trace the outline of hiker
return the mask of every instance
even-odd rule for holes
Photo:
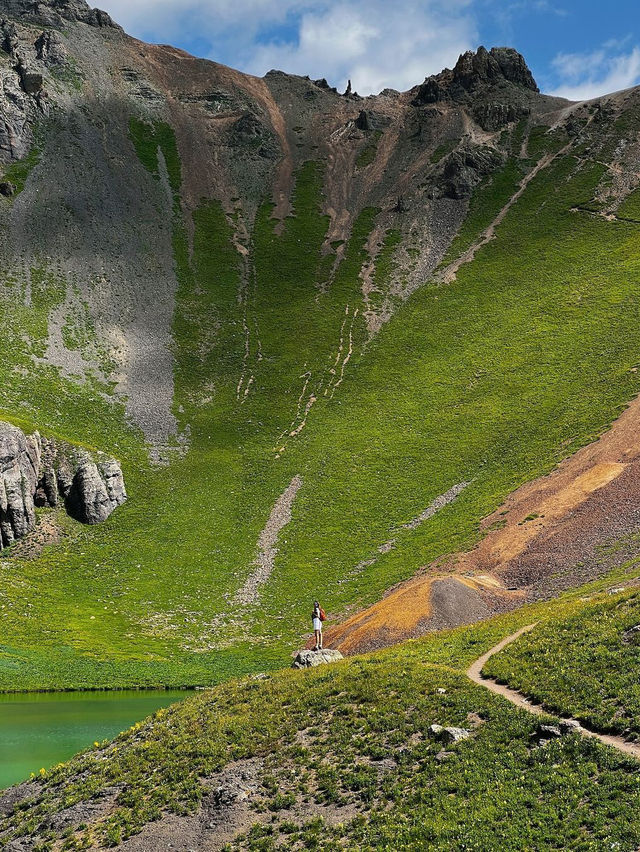
[[[326,619],[326,615],[323,609],[320,605],[318,601],[314,601],[312,617],[315,645],[313,649],[315,651],[322,650],[323,645],[322,628],[322,622]]]

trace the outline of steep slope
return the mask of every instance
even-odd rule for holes
[[[209,682],[278,665],[305,631],[309,601],[319,596],[336,615],[367,605],[420,568],[472,545],[481,535],[480,524],[509,494],[597,436],[638,391],[638,289],[637,214],[639,97],[636,90],[584,104],[572,104],[539,94],[521,56],[505,47],[463,55],[455,67],[404,93],[387,91],[370,98],[338,94],[322,82],[272,71],[260,80],[164,46],[142,45],[82,2],[42,3],[3,0],[0,230],[2,234],[0,407],[3,418],[27,429],[99,449],[122,460],[129,499],[101,528],[83,529],[59,512],[60,541],[36,548],[34,559],[9,549],[0,562],[0,592],[5,640],[0,651],[0,688]],[[531,579],[509,581],[506,596],[472,577],[473,618],[521,600]],[[440,624],[459,619],[457,580],[439,596]]]

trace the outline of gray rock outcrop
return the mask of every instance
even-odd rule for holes
[[[20,75],[14,67],[0,67],[0,161],[12,160],[23,157],[27,152],[30,141],[30,135],[27,128],[27,122],[30,111],[30,99],[22,87]],[[2,34],[2,24],[0,20],[0,37]]]
[[[60,57],[63,47],[61,38],[57,34],[43,33],[33,44],[33,33],[23,26],[19,27],[11,20],[1,17],[6,8],[0,0],[0,46],[9,59],[0,63],[0,163],[22,158],[28,152],[33,140],[32,126],[38,117],[48,113],[48,102],[45,90],[44,66],[40,64],[48,50],[54,56]]]
[[[105,11],[92,8],[83,0],[0,0],[0,14],[5,14],[10,17],[19,18],[29,22],[48,27],[63,27],[66,22],[79,21],[95,27],[105,27],[121,29]]]
[[[414,105],[430,104],[448,100],[464,101],[470,93],[482,93],[493,87],[509,84],[520,89],[535,93],[540,91],[522,55],[512,48],[501,48],[493,47],[489,52],[482,45],[476,52],[468,51],[460,56],[453,70],[446,69],[425,79],[423,83],[415,89]]]
[[[47,30],[42,33],[35,42],[36,55],[38,60],[45,63],[48,66],[58,66],[68,64],[68,54],[63,40],[59,34],[54,30]]]
[[[380,131],[386,128],[390,123],[390,117],[376,111],[370,110],[361,110],[355,121],[355,126],[362,131]]]
[[[27,435],[15,426],[0,421],[0,550],[10,545],[30,532],[35,527],[35,507],[54,507],[62,503],[69,514],[81,523],[96,524],[106,520],[113,511],[127,499],[123,475],[119,464],[114,458],[102,453],[94,454],[61,441],[41,438],[40,434]]]
[[[493,149],[486,146],[477,146],[467,145],[451,153],[444,161],[441,183],[442,191],[446,198],[461,199],[470,197],[476,185],[486,176],[492,173],[502,162],[501,155]]]
[[[34,436],[25,436],[23,432],[15,427],[2,423],[0,427],[0,548],[8,545],[27,534],[35,524],[34,497],[38,482],[40,466],[40,441]]]
[[[343,655],[339,651],[332,649],[323,649],[318,651],[308,650],[301,650],[297,653],[294,661],[292,667],[296,669],[305,669],[335,662],[343,659]]]
[[[571,719],[565,719],[556,725],[539,723],[531,736],[535,743],[539,747],[543,747],[549,744],[552,740],[567,736],[581,731],[581,727],[578,721]]]

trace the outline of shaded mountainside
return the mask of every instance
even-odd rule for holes
[[[640,389],[638,373],[640,93],[635,89],[578,105],[540,94],[522,57],[510,48],[480,49],[405,93],[386,90],[373,97],[337,93],[325,82],[272,71],[261,80],[166,46],[142,44],[83,2],[0,1],[0,329],[0,414],[23,429],[103,451],[122,461],[129,499],[102,527],[81,527],[58,508],[42,513],[36,526],[37,545],[4,550],[0,566],[3,642],[0,651],[0,689],[202,683],[279,665],[306,631],[309,602],[318,596],[336,618],[364,608],[422,568],[439,579],[408,595],[398,631],[384,615],[375,629],[400,638],[513,608],[606,570],[593,556],[602,543],[634,533],[638,519],[630,508],[612,528],[600,518],[597,536],[577,538],[564,557],[562,540],[544,561],[530,551],[526,570],[514,570],[492,557],[458,565],[455,556],[476,544],[490,525],[512,520],[493,514],[512,491],[543,474],[602,433]],[[603,477],[608,500],[624,500],[623,479]],[[606,462],[633,475],[620,446]],[[593,572],[573,570],[582,560],[593,560]]]

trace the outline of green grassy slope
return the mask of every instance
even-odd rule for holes
[[[0,822],[0,847],[14,837],[28,837],[37,849],[83,849],[94,843],[116,845],[168,812],[185,816],[196,811],[208,787],[201,781],[239,760],[258,760],[258,786],[251,798],[250,822],[255,824],[228,848],[256,850],[310,848],[329,850],[343,848],[410,849],[635,849],[640,841],[638,763],[592,741],[571,735],[540,749],[532,738],[537,720],[467,680],[463,672],[471,661],[521,624],[537,620],[540,628],[525,641],[544,635],[570,613],[588,619],[598,606],[619,606],[620,598],[611,599],[606,589],[639,576],[637,562],[619,568],[609,576],[550,603],[540,604],[478,625],[440,633],[384,651],[307,672],[281,671],[260,680],[251,678],[222,685],[160,712],[109,743],[98,744],[66,764],[47,771],[23,794],[27,797]],[[428,733],[431,723],[468,727],[473,736],[447,749],[448,758],[437,757],[444,747]],[[626,687],[598,667],[587,682],[594,695],[607,686],[622,700]],[[83,803],[101,801],[115,790],[117,797],[104,816],[87,818]],[[565,671],[580,677],[585,669],[571,646],[559,655]],[[332,815],[337,824],[329,825],[322,818]]]
[[[0,566],[0,594],[5,631],[0,654],[0,688],[212,683],[232,674],[279,666],[307,628],[308,602],[319,595],[331,611],[369,602],[424,563],[476,540],[478,522],[515,486],[543,472],[604,429],[639,388],[635,366],[640,343],[637,224],[574,214],[570,209],[591,199],[604,167],[567,155],[539,173],[496,231],[496,239],[482,249],[451,286],[426,286],[414,294],[371,343],[367,339],[359,274],[377,211],[364,209],[340,260],[322,251],[328,221],[320,214],[325,170],[320,162],[305,163],[297,174],[292,213],[279,234],[267,203],[260,208],[242,257],[232,244],[237,221],[209,201],[194,214],[192,247],[176,202],[174,244],[180,285],[175,321],[175,414],[190,443],[186,455],[177,450],[168,468],[150,469],[140,436],[125,424],[122,409],[90,383],[79,386],[45,366],[30,369],[29,348],[42,345],[55,282],[28,309],[2,303],[2,326],[12,336],[0,367],[1,405],[9,418],[113,451],[123,459],[130,499],[104,526],[88,530],[62,518],[67,536],[30,562],[4,554]],[[255,608],[239,608],[233,598],[251,571],[258,538],[274,503],[296,474],[303,480],[290,523],[281,536],[275,569]],[[162,150],[174,193],[180,188],[180,166],[169,130],[133,122],[131,130],[140,158],[152,174],[159,176],[158,147]],[[462,481],[473,481],[458,500],[416,530],[398,530],[438,496]],[[513,186],[518,171],[512,162],[487,190],[494,212]],[[356,567],[392,536],[398,546],[364,570]],[[487,223],[477,203],[460,248]],[[528,157],[559,148],[559,140],[538,135]],[[29,407],[16,403],[27,393]]]

